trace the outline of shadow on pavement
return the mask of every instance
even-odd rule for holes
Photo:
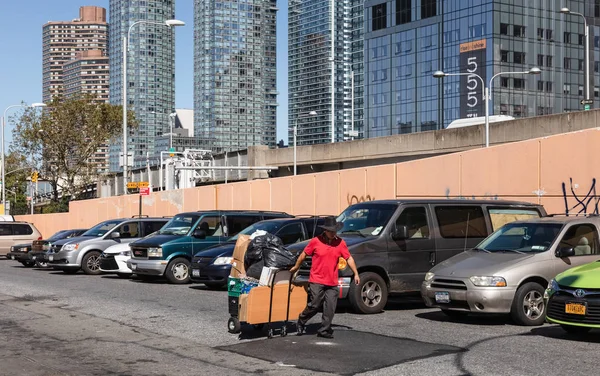
[[[416,314],[415,317],[438,322],[450,322],[468,325],[498,326],[507,325],[515,325],[508,315],[479,315],[471,314],[458,318],[452,318],[443,313],[440,309],[436,311],[420,313]]]
[[[578,342],[595,343],[600,343],[600,336],[598,336],[600,331],[596,330],[593,330],[587,333],[581,334],[572,334],[568,333],[559,326],[557,325],[551,325],[545,324],[544,326],[531,329],[531,334],[549,338],[557,339],[561,340]]]

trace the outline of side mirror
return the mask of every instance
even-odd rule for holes
[[[195,229],[192,235],[194,238],[201,239],[205,239],[207,235],[206,231],[199,229]]]
[[[403,240],[408,239],[408,230],[407,226],[395,226],[392,232],[391,236],[393,240]]]
[[[555,253],[555,256],[561,258],[566,258],[574,256],[575,254],[574,248],[568,247],[564,247],[557,249]]]
[[[110,238],[113,239],[120,238],[121,236],[122,235],[118,232],[114,232],[110,233]]]

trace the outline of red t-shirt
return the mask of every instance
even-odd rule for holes
[[[346,243],[342,239],[338,238],[333,239],[329,245],[326,240],[320,236],[312,239],[303,251],[309,256],[312,256],[312,264],[310,274],[309,282],[330,286],[338,286],[338,263],[340,256],[347,260],[350,256]]]

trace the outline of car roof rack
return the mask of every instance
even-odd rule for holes
[[[552,214],[547,214],[547,217],[555,217],[559,216],[574,217],[595,217],[600,216],[599,214],[595,213],[550,213]]]
[[[146,215],[134,215],[130,218],[147,218],[150,216]]]

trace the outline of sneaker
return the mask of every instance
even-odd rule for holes
[[[301,335],[305,334],[305,325],[299,324],[297,324],[297,336],[303,336]]]
[[[317,337],[325,338],[329,339],[333,339],[334,338],[332,333],[326,332],[318,332],[317,335]]]

